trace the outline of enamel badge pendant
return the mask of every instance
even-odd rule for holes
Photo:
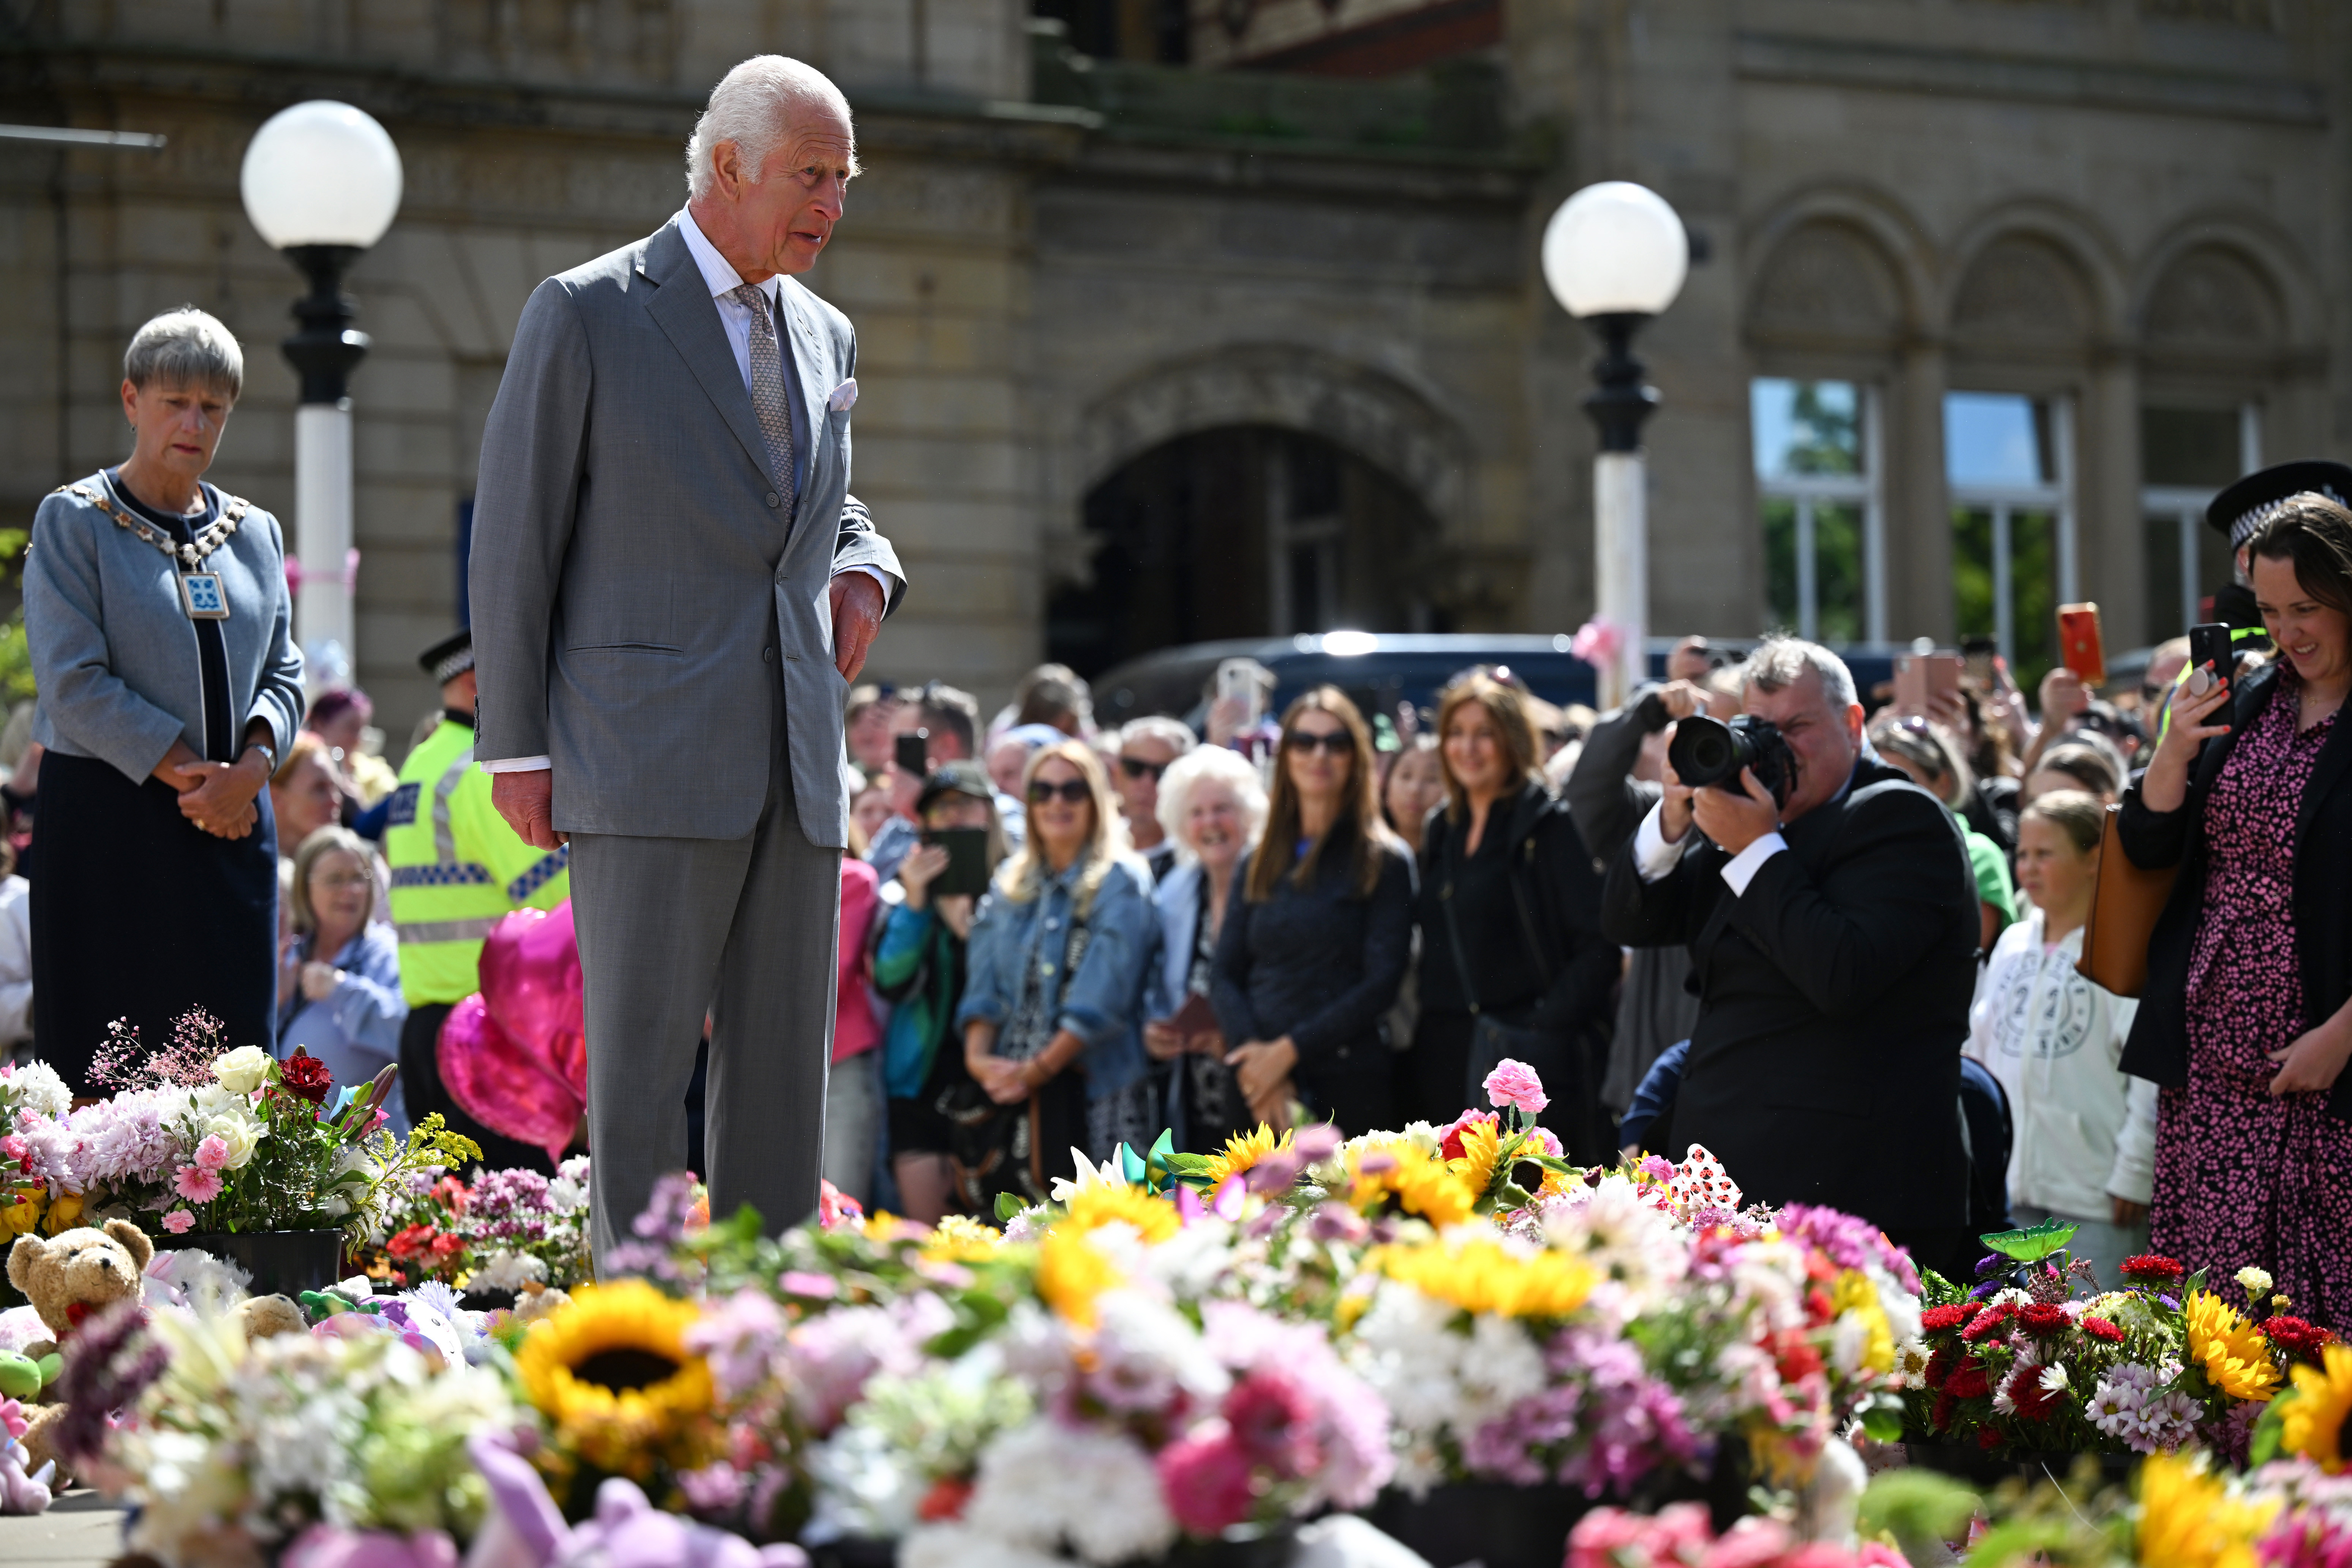
[[[226,602],[219,574],[207,572],[183,572],[178,578],[184,608],[190,619],[224,621],[230,618],[230,611]]]

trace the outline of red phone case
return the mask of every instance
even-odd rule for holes
[[[2058,616],[2063,665],[2090,686],[2103,685],[2106,679],[2102,632],[2099,611],[2095,604],[2086,603],[2061,606]]]

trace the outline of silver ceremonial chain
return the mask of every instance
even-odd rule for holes
[[[210,554],[235,534],[250,504],[246,499],[223,493],[221,516],[186,545],[176,545],[162,531],[115,504],[111,497],[92,489],[88,484],[79,483],[51,492],[70,494],[94,506],[116,523],[174,561],[183,572],[194,573]]]

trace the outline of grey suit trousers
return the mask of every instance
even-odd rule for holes
[[[799,823],[780,721],[765,804],[752,833],[734,840],[572,833],[570,841],[574,913],[584,985],[593,1250],[600,1269],[646,1205],[656,1178],[684,1164],[687,1131],[683,1104],[708,1009],[713,1028],[706,1090],[706,1158],[713,1218],[752,1205],[771,1235],[810,1217],[817,1204],[836,987],[841,850],[813,846]],[[678,788],[694,788],[690,763],[681,771]]]

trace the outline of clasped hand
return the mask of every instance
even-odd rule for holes
[[[204,761],[182,742],[155,771],[155,775],[177,790],[179,805],[184,817],[204,832],[227,839],[243,839],[252,833],[259,818],[256,799],[268,782],[268,769],[257,752],[248,750],[235,764]]]

